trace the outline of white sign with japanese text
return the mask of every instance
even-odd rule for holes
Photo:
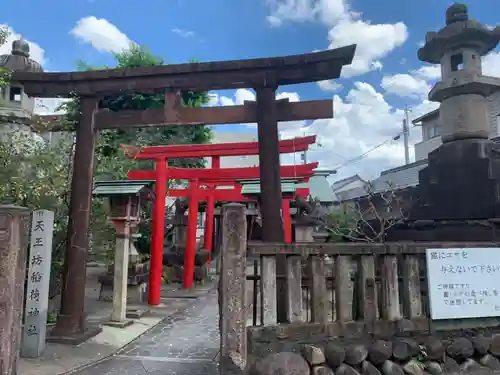
[[[25,309],[25,322],[23,328],[23,335],[21,347],[21,357],[35,358],[40,356],[44,350],[46,334],[51,262],[54,212],[46,210],[38,210],[33,212],[30,242],[29,261],[27,276],[28,281],[27,285]]]
[[[446,249],[426,249],[428,283],[431,319],[453,319],[491,317],[500,316],[500,248],[450,248]]]

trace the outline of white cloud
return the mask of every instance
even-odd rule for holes
[[[300,96],[295,92],[281,92],[276,95],[276,99],[280,100],[281,99],[287,99],[291,102],[299,102],[300,100]]]
[[[426,99],[431,86],[442,77],[440,66],[426,64],[414,70],[397,72],[384,76],[380,83],[381,93],[372,85],[365,82],[355,82],[354,87],[343,96],[333,95],[334,119],[315,120],[310,126],[280,126],[282,137],[300,136],[305,133],[318,135],[318,143],[308,154],[309,161],[320,161],[321,167],[339,169],[338,179],[357,173],[367,178],[377,177],[380,171],[404,164],[404,149],[402,137],[393,141],[394,136],[402,134],[402,121],[404,117],[404,109],[392,106],[382,94],[393,94],[406,97],[411,110],[410,118],[415,118],[437,108],[440,103],[430,102]],[[343,77],[353,77],[370,71],[382,69],[384,60],[393,50],[405,43],[408,37],[407,26],[402,22],[374,24],[349,7],[349,0],[267,0],[270,11],[268,22],[277,27],[287,22],[321,22],[329,28],[328,37],[329,43],[328,48],[335,48],[357,43],[357,51],[352,65],[344,67],[342,73]],[[494,52],[483,59],[483,74],[500,76],[500,52]],[[421,128],[410,126],[410,145],[421,141]],[[335,92],[337,83],[333,81],[318,82],[318,86],[324,91]],[[293,162],[292,157],[285,158],[289,163]],[[413,146],[409,152],[413,159]],[[402,63],[408,62],[403,58]],[[349,163],[353,159],[358,161]]]
[[[184,38],[187,38],[192,37],[196,34],[193,31],[176,28],[175,28],[171,30],[173,31],[172,32]]]
[[[303,22],[313,20],[315,11],[310,0],[266,0],[271,11],[271,15],[267,17],[268,22],[273,26],[280,26],[285,21]]]
[[[27,38],[24,39],[27,41],[30,47],[30,58],[36,61],[42,65],[44,65],[46,62],[44,49],[42,48],[36,43],[32,41]],[[0,28],[6,28],[9,30],[10,34],[5,44],[0,47],[0,55],[6,54],[10,54],[12,47],[12,42],[21,38],[21,35],[15,32],[11,26],[4,24],[0,24]]]
[[[321,90],[329,92],[337,92],[343,89],[343,85],[339,83],[334,80],[325,80],[323,81],[318,81],[317,83]]]
[[[393,140],[393,137],[401,134],[402,130],[403,109],[392,107],[372,85],[364,82],[355,82],[354,87],[343,98],[338,95],[332,96],[332,103],[334,110],[334,119],[314,120],[311,125],[307,126],[305,121],[288,122],[280,123],[279,127],[282,138],[287,138],[312,134],[317,134],[317,144],[313,146],[308,154],[308,161],[319,161],[322,168],[338,168],[338,178],[345,177],[357,173],[367,178],[375,178],[382,170],[401,165],[404,161],[403,139]],[[240,104],[244,100],[252,100],[256,97],[253,92],[245,89],[235,91],[234,96],[218,97],[219,105],[234,104]],[[418,116],[436,108],[437,104],[423,101],[412,108],[412,116]],[[300,101],[299,94],[292,92],[282,92],[277,95],[278,99],[287,98],[291,101]],[[411,127],[410,140],[412,144],[420,139],[420,128]],[[282,163],[289,164],[300,162],[300,157],[296,155],[290,155],[282,158]],[[365,153],[367,154],[355,162],[348,162]],[[247,124],[250,128],[255,128],[256,124]],[[413,149],[409,152],[413,157]]]
[[[246,101],[255,101],[256,97],[254,92],[248,89],[237,89],[235,95],[235,103],[238,105],[242,105]]]
[[[426,80],[435,80],[440,78],[441,76],[441,69],[440,65],[425,65],[418,69],[419,70],[414,70],[412,73],[416,76]]]
[[[493,52],[483,58],[483,74],[498,77],[500,77],[500,52]]]
[[[357,44],[357,50],[352,64],[343,68],[341,76],[348,77],[360,75],[373,70],[380,70],[383,66],[382,59],[395,49],[403,44],[408,38],[407,26],[401,22],[390,24],[373,24],[369,21],[360,19],[361,14],[350,8],[347,0],[267,0],[270,11],[270,15],[266,19],[274,26],[279,26],[285,22],[294,22],[321,21],[329,27],[328,38],[329,43],[328,48],[332,49],[352,44]]]
[[[337,48],[351,44],[357,44],[357,48],[354,60],[351,65],[345,66],[342,70],[342,76],[346,77],[350,77],[362,74],[369,71],[381,69],[383,65],[381,60],[396,48],[402,45],[406,40],[408,36],[407,28],[405,24],[401,22],[393,24],[373,24],[359,20],[354,21],[348,18],[341,21],[330,30],[328,35],[330,43],[328,48]]]
[[[269,23],[272,27],[277,27],[282,25],[282,20],[279,18],[275,16],[267,16],[266,18]]]
[[[409,74],[393,74],[395,75],[384,76],[381,83],[381,86],[387,93],[394,94],[405,97],[411,97],[422,98],[428,95],[431,88],[431,86],[424,80]]]
[[[35,113],[41,115],[59,114],[63,111],[58,110],[61,104],[71,99],[48,98],[37,98],[35,101]]]
[[[85,43],[91,44],[96,49],[103,52],[113,52],[118,53],[129,48],[132,41],[114,25],[104,18],[97,18],[94,16],[89,16],[83,18],[78,21],[75,27],[71,30],[71,34]]]
[[[392,75],[387,75],[382,78],[381,86],[387,93],[399,95],[405,97],[421,98],[426,97],[432,86],[435,82],[441,79],[441,66],[438,64],[434,65],[424,65],[419,68],[408,73],[400,73]],[[483,74],[496,77],[500,77],[500,52],[494,51],[483,58],[482,64],[483,68]]]

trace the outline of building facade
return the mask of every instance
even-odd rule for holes
[[[426,159],[428,154],[439,147],[442,143],[441,138],[441,122],[438,108],[412,121],[415,126],[420,126],[422,134],[422,141],[415,144],[415,160],[418,161]],[[489,111],[488,115],[490,126],[490,138],[495,138],[500,136],[500,92],[498,91],[488,97]]]
[[[225,143],[248,142],[254,142],[258,141],[256,133],[237,132],[224,132],[214,131],[212,141],[213,144]],[[259,155],[250,155],[248,156],[236,156],[222,157],[220,161],[221,168],[231,168],[254,167],[259,165]],[[207,166],[210,166],[210,158],[207,158]]]

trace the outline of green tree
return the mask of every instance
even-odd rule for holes
[[[96,145],[96,153],[94,167],[94,180],[126,179],[128,171],[132,169],[153,169],[153,164],[148,161],[139,161],[126,158],[123,151],[120,147],[121,144],[132,144],[140,147],[154,145],[210,143],[212,133],[209,127],[201,125],[183,126],[132,128],[105,130],[100,132]],[[129,110],[140,110],[163,107],[165,93],[144,93],[136,92],[132,93],[105,96],[99,103],[100,109],[108,109],[112,111]],[[78,62],[77,69],[83,71],[116,68],[125,68],[148,67],[164,65],[164,60],[156,56],[146,47],[131,44],[129,49],[120,53],[114,54],[115,66],[94,67],[82,61]],[[99,200],[94,200],[91,227],[94,247],[113,253],[113,230],[107,221],[103,203]],[[150,223],[151,211],[149,205],[145,210],[144,222],[138,227],[142,237],[138,244],[139,251],[145,252],[149,251],[149,242],[151,230]],[[182,93],[184,107],[196,107],[207,104],[210,100],[207,92],[199,92],[187,91]],[[62,108],[68,114],[66,124],[70,129],[76,125],[76,116],[78,108],[78,100],[76,98],[63,104]],[[184,167],[204,167],[205,163],[204,159],[175,159],[169,161],[169,165]]]
[[[54,212],[53,247],[50,297],[57,295],[59,291],[59,277],[61,269],[65,243],[68,208],[69,177],[71,165],[70,157],[72,144],[68,142],[62,141],[55,147],[48,147],[46,142],[23,125],[18,125],[9,129],[3,128],[0,140],[0,203],[5,204],[12,204],[27,207],[32,210],[41,209],[46,209]]]
[[[27,207],[34,210],[43,208],[54,212],[53,251],[50,298],[58,293],[59,279],[61,264],[60,260],[63,253],[65,240],[68,208],[67,201],[69,187],[70,159],[72,143],[63,141],[54,148],[50,148],[40,136],[31,132],[28,126],[24,125],[22,121],[17,122],[10,116],[0,117],[2,125],[0,136],[0,203],[5,204],[13,204]],[[11,72],[6,68],[0,68],[0,88],[9,84]],[[8,28],[0,28],[0,45],[4,45],[9,35]]]
[[[4,127],[0,139],[0,202],[25,206],[34,209],[47,209],[55,212],[53,267],[52,280],[55,287],[60,279],[60,266],[63,260],[68,218],[68,200],[70,193],[70,183],[73,142],[71,131],[75,129],[78,110],[78,97],[63,103],[59,109],[66,112],[62,126],[70,132],[67,137],[62,137],[60,144],[50,146],[21,123],[11,131]],[[97,138],[94,174],[95,180],[112,179],[125,179],[129,169],[152,168],[149,162],[139,162],[126,158],[118,145],[123,144],[133,144],[141,146],[160,144],[201,143],[210,142],[211,132],[209,128],[202,126],[177,127],[161,128],[110,130],[102,131]],[[92,248],[101,252],[114,249],[114,231],[108,220],[104,201],[95,199],[93,203],[91,230]],[[163,94],[133,94],[109,96],[100,101],[100,107],[112,110],[153,108],[163,103]],[[134,45],[128,50],[114,56],[118,68],[161,65],[164,61],[154,56],[147,48]],[[187,92],[183,94],[185,106],[197,106],[208,102],[208,94]],[[202,166],[204,160],[170,161],[186,167]],[[143,247],[149,249],[149,240],[150,226],[148,220],[140,230],[145,233],[146,242]],[[5,41],[9,31],[0,28],[0,44]],[[8,83],[11,72],[5,71],[5,81],[0,81],[0,86]],[[42,129],[44,124],[38,124],[37,128]],[[59,288],[51,288],[53,293]],[[79,64],[80,69],[84,68],[83,64]]]
[[[7,70],[9,69],[1,68],[0,69],[0,87],[1,87],[5,86],[8,82],[10,75],[10,71]],[[10,33],[7,27],[0,27],[0,46],[1,46],[5,44]]]

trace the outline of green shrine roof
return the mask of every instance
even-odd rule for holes
[[[98,181],[94,183],[93,193],[92,191],[93,196],[125,195],[137,194],[144,188],[153,184],[155,181],[139,180],[116,180],[112,181]]]
[[[260,182],[257,178],[257,180],[237,180],[242,186],[241,195],[255,195],[260,194]],[[295,193],[297,186],[297,180],[281,179],[281,189],[282,193]]]
[[[335,201],[329,184],[326,178],[331,172],[318,170],[314,172],[314,176],[309,179],[309,182],[301,183],[299,179],[293,178],[287,178],[281,179],[281,189],[283,193],[294,194],[297,188],[310,188],[310,197],[326,203]],[[155,180],[116,180],[112,181],[98,181],[94,183],[93,195],[97,196],[122,195],[137,194],[145,187],[154,185]],[[260,179],[245,179],[236,181],[242,185],[242,195],[255,195],[260,194]],[[230,186],[217,186],[216,189],[230,189]]]
[[[326,177],[331,173],[327,171],[315,171],[314,176],[309,179],[309,182],[299,183],[299,179],[290,178],[282,179],[281,182],[282,193],[294,193],[297,188],[309,188],[311,197],[325,203],[332,202],[334,201],[334,197],[327,179]],[[260,179],[252,179],[250,180],[237,180],[242,186],[242,195],[255,195],[260,194]]]

